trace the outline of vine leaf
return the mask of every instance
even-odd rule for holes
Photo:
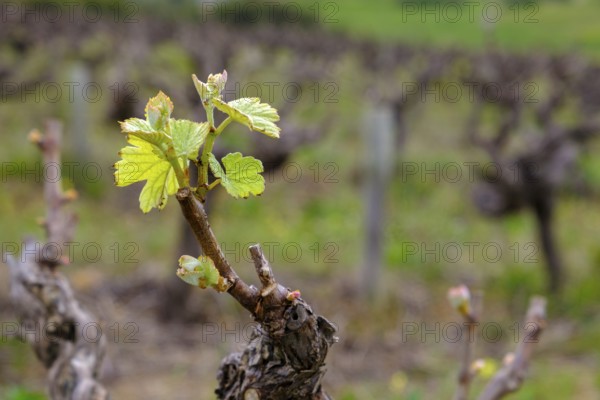
[[[156,150],[152,144],[136,136],[128,136],[128,143],[132,145],[123,148],[119,153],[122,159],[115,164],[115,177],[116,185],[122,187],[141,181],[146,180],[146,183],[141,192],[139,198],[141,210],[145,213],[149,212],[153,208],[163,209],[167,202],[168,195],[174,195],[179,187],[172,165],[168,161],[156,154]],[[183,163],[178,159],[183,169]]]
[[[226,103],[218,98],[214,98],[212,101],[216,108],[232,117],[232,119],[246,126],[250,129],[264,134],[273,138],[279,138],[280,128],[274,123],[280,120],[276,109],[265,103],[261,103],[259,98],[242,98]]]
[[[265,186],[264,176],[260,175],[264,170],[261,161],[249,156],[243,157],[241,153],[237,152],[226,155],[222,160],[225,170],[224,172],[218,161],[212,153],[209,156],[209,163],[211,170],[216,177],[221,179],[221,183],[225,188],[229,194],[235,198],[247,198],[250,194],[258,196],[264,192]]]
[[[171,119],[170,116],[173,110],[173,105],[171,101],[162,91],[156,96],[150,99],[146,106],[146,120],[138,118],[130,118],[120,123],[122,131],[127,134],[127,138],[130,145],[122,149],[119,154],[122,159],[115,164],[115,179],[117,186],[127,186],[136,182],[146,180],[146,183],[140,194],[140,207],[145,214],[153,208],[163,209],[167,202],[168,196],[175,194],[180,185],[188,185],[188,159],[193,160],[197,158],[199,150],[208,135],[209,129],[208,123],[197,123],[192,121]]]
[[[148,121],[138,118],[130,118],[120,123],[121,130],[130,136],[134,136],[155,146],[160,149],[166,144],[168,143],[168,137],[162,132],[157,131],[152,127]]]
[[[198,157],[198,151],[200,147],[204,142],[209,132],[209,125],[207,122],[199,123],[187,120],[177,120],[171,119],[170,124],[170,131],[176,156],[194,160]]]
[[[180,268],[177,271],[177,276],[190,285],[202,288],[212,287],[220,291],[223,286],[224,281],[215,266],[213,261],[209,257],[203,256],[196,258],[186,255],[182,255],[179,260],[179,264]]]

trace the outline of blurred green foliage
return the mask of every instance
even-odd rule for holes
[[[30,391],[24,388],[20,387],[14,387],[7,390],[5,400],[45,400],[46,396],[42,393]]]

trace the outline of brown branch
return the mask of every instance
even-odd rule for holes
[[[24,331],[30,333],[34,329],[35,335],[25,335],[24,339],[28,340],[38,358],[48,370],[48,386],[50,398],[54,400],[83,400],[96,399],[101,400],[109,398],[108,392],[97,380],[105,353],[106,340],[103,335],[97,340],[90,340],[85,331],[91,326],[98,326],[95,317],[80,306],[68,281],[63,275],[41,264],[25,260],[18,261],[10,256],[8,262],[11,275],[11,298],[21,322]]]
[[[195,197],[190,188],[181,188],[176,195],[182,211],[205,255],[211,258],[220,274],[226,282],[227,292],[231,295],[259,321],[265,322],[265,318],[272,320],[282,317],[273,315],[267,317],[263,312],[264,302],[270,303],[270,308],[284,308],[286,297],[288,291],[275,282],[272,270],[259,245],[251,246],[250,251],[255,264],[256,271],[263,287],[259,294],[256,288],[245,283],[237,274],[226,259],[209,223],[207,215],[201,202]]]
[[[540,336],[546,324],[546,300],[541,297],[535,297],[531,299],[528,311],[525,320],[525,324],[522,330],[522,339],[517,348],[513,359],[508,361],[504,367],[497,372],[485,388],[478,400],[495,400],[500,399],[506,395],[519,389],[526,376],[535,345],[539,342]]]
[[[257,245],[250,246],[249,250],[252,258],[254,262],[256,271],[262,286],[260,293],[261,297],[265,297],[269,295],[277,286],[273,273],[272,269],[267,259],[265,258],[260,245],[256,244]]]
[[[228,289],[227,290],[243,307],[254,314],[255,312],[258,300],[258,291],[253,287],[246,284],[237,274],[233,269],[225,257],[217,240],[210,226],[207,215],[202,204],[193,194],[190,188],[185,187],[180,189],[176,196],[181,208],[183,214],[189,224],[205,255],[212,259],[220,275],[226,280]]]
[[[472,366],[473,356],[473,350],[476,327],[477,327],[480,313],[481,297],[478,293],[471,301],[471,312],[467,314],[463,315],[464,321],[462,332],[463,341],[463,353],[461,361],[461,368],[458,377],[458,385],[454,396],[454,400],[468,400],[469,391],[471,383],[477,372],[473,370]],[[465,330],[467,334],[465,337]]]
[[[262,288],[260,292],[240,279],[226,259],[211,228],[203,206],[188,187],[178,190],[177,197],[183,214],[206,255],[212,259],[221,276],[227,281],[229,293],[260,322],[243,352],[230,354],[222,362],[218,375],[219,386],[216,391],[218,399],[248,398],[266,400],[303,400],[307,399],[324,400],[329,398],[320,385],[325,372],[324,363],[329,348],[335,341],[335,327],[324,318],[315,314],[307,303],[302,300],[297,291],[290,295],[290,291],[275,281],[272,270],[259,245],[250,246],[250,250]]]
[[[479,134],[480,128],[481,130],[483,110],[485,106],[484,101],[479,95],[475,101],[466,125],[467,137],[470,143],[484,150],[495,163],[499,164],[503,163],[502,152],[506,145],[510,136],[517,128],[520,121],[522,110],[522,104],[517,101],[511,104],[500,107],[501,114],[501,120],[497,125],[494,135],[488,139]]]
[[[102,336],[97,340],[89,340],[85,335],[85,329],[96,321],[92,315],[80,306],[67,279],[55,269],[66,260],[44,258],[43,251],[36,255],[35,259],[21,255],[20,259],[8,258],[10,273],[11,299],[23,327],[28,331],[32,329],[36,331],[36,336],[26,336],[39,359],[48,370],[48,384],[50,397],[54,400],[104,400],[109,398],[107,390],[97,381],[105,351],[106,339]],[[62,247],[72,236],[76,220],[75,214],[64,210],[63,205],[75,196],[63,194],[60,179],[46,179],[44,183],[44,195],[48,208],[45,226],[49,245]],[[36,131],[29,136],[42,150],[45,170],[51,165],[60,171],[61,124],[57,121],[47,121],[46,132],[44,136]],[[27,249],[34,245],[33,240],[29,239],[24,244]]]
[[[41,250],[39,255],[40,261],[50,267],[54,267],[69,262],[64,259],[54,259],[47,256],[54,252],[47,250],[47,245],[63,250],[64,245],[72,239],[77,221],[77,217],[74,213],[64,209],[65,204],[76,197],[74,191],[63,193],[62,182],[59,175],[55,178],[46,177],[44,184],[44,200],[47,206],[47,215],[44,223],[47,239],[47,243]],[[45,135],[41,135],[36,130],[30,134],[30,140],[37,144],[42,153],[44,167],[44,171],[56,171],[60,175],[61,167],[61,159],[60,155],[62,124],[56,120],[46,120],[45,125]],[[61,250],[58,254],[65,254]]]

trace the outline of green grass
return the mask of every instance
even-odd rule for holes
[[[600,54],[600,32],[597,28],[597,17],[600,12],[600,4],[591,0],[573,1],[544,1],[532,3],[523,2],[519,5],[511,5],[506,2],[478,2],[469,9],[464,6],[458,15],[454,5],[464,2],[431,1],[420,5],[418,1],[378,0],[370,1],[367,7],[362,0],[346,0],[335,2],[338,8],[325,10],[322,4],[324,17],[331,14],[337,22],[324,22],[328,29],[344,32],[356,37],[374,39],[388,42],[397,41],[408,43],[438,47],[452,47],[471,50],[479,50],[489,47],[491,42],[498,47],[520,52],[540,51],[551,52],[579,52],[597,58]],[[501,13],[497,18],[494,12],[494,7],[499,7]],[[485,23],[486,18],[490,23]]]
[[[13,387],[8,389],[7,389],[5,393],[3,398],[7,400],[45,400],[46,396],[42,393],[38,392],[34,392],[21,387]]]

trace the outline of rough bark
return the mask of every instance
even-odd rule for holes
[[[222,361],[218,376],[219,385],[216,391],[218,398],[224,400],[242,399],[247,400],[287,400],[330,399],[321,386],[321,380],[325,372],[324,363],[329,348],[335,341],[335,327],[324,318],[315,314],[307,303],[300,297],[298,292],[293,292],[276,282],[271,268],[258,245],[252,246],[250,250],[261,285],[261,290],[242,281],[225,258],[212,231],[202,204],[193,194],[189,188],[181,188],[177,195],[183,214],[190,225],[204,253],[212,258],[220,274],[228,283],[228,293],[250,312],[259,324],[243,352],[231,354]]]
[[[109,398],[107,390],[97,381],[105,353],[106,341],[103,336],[96,338],[97,319],[79,304],[67,279],[57,271],[53,271],[45,266],[33,261],[22,262],[13,258],[8,258],[11,277],[11,299],[20,318],[23,335],[33,348],[37,357],[48,370],[48,392],[52,400],[103,400]],[[28,242],[31,247],[34,242]]]
[[[23,339],[29,341],[37,356],[48,370],[48,389],[51,400],[103,400],[109,398],[107,390],[97,381],[105,352],[105,337],[96,338],[94,328],[98,326],[95,318],[79,304],[68,281],[56,268],[68,260],[48,256],[47,246],[60,246],[71,240],[76,220],[75,214],[64,210],[65,203],[74,197],[63,194],[60,179],[46,179],[44,186],[44,195],[48,210],[45,225],[48,241],[36,255],[23,251],[18,260],[9,256],[8,261],[10,272],[10,297],[21,323]],[[60,166],[60,156],[61,126],[57,121],[49,121],[46,125],[46,134],[42,136],[36,132],[31,138],[40,146],[46,167],[51,163]],[[24,242],[25,249],[32,249],[36,244],[31,238]]]

